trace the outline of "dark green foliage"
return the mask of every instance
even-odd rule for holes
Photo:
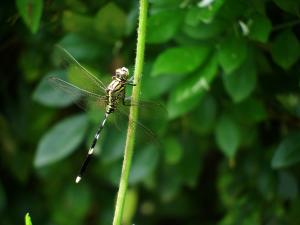
[[[124,211],[124,225],[136,224],[151,225],[169,224],[210,225],[247,225],[252,224],[299,225],[300,129],[300,0],[213,0],[193,1],[171,0],[150,0],[147,28],[145,62],[142,84],[142,97],[150,102],[141,106],[140,115],[141,122],[156,134],[156,141],[150,132],[138,128],[135,150]],[[16,0],[0,2],[1,36],[1,73],[0,150],[0,203],[1,225],[24,224],[24,215],[29,211],[33,224],[79,225],[84,224],[98,225],[111,224],[120,175],[125,142],[126,124],[122,118],[114,117],[110,118],[96,147],[96,156],[89,165],[86,176],[78,186],[73,181],[87,152],[97,126],[104,114],[94,105],[87,105],[85,113],[72,104],[77,99],[51,87],[46,81],[46,77],[56,75],[80,84],[73,69],[64,66],[55,46],[60,45],[67,49],[75,58],[107,83],[117,67],[126,66],[133,72],[135,54],[138,1],[57,0],[51,1]],[[155,102],[163,103],[164,108],[155,107]],[[27,225],[31,224],[28,213],[25,218]]]

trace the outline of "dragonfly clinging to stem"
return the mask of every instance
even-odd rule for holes
[[[50,77],[49,80],[54,86],[58,87],[64,91],[74,95],[78,97],[86,97],[91,98],[99,103],[103,103],[105,107],[105,113],[104,118],[98,127],[95,135],[86,157],[81,167],[78,175],[76,178],[75,182],[79,183],[81,179],[94,152],[94,149],[107,120],[110,114],[116,111],[117,108],[120,103],[126,106],[130,106],[131,104],[126,97],[126,85],[136,86],[133,82],[133,77],[129,78],[129,70],[125,67],[120,68],[116,69],[115,74],[112,78],[112,80],[107,87],[94,75],[85,68],[68,52],[63,47],[58,47],[72,62],[75,66],[81,70],[85,77],[85,79],[88,78],[89,82],[93,84],[100,92],[102,91],[103,95],[98,94],[79,87],[57,77]]]

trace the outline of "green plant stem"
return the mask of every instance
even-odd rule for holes
[[[275,31],[282,29],[289,28],[287,27],[292,27],[297,25],[300,24],[300,20],[298,19],[299,20],[295,20],[280,24],[279,24],[275,26],[274,26],[272,30]]]
[[[136,128],[135,124],[128,126],[126,143],[124,152],[124,156],[120,181],[117,197],[114,216],[113,221],[113,225],[120,225],[122,221],[123,210],[124,204],[128,183],[128,181],[131,164],[133,154],[135,138]],[[133,88],[131,100],[138,103],[141,86],[140,81],[141,81],[143,66],[145,45],[146,27],[147,12],[148,4],[147,0],[140,0],[139,16],[139,20],[137,38],[137,47],[135,63],[134,77],[134,81],[137,85]],[[136,121],[138,116],[138,107],[131,107],[130,112],[129,118]]]

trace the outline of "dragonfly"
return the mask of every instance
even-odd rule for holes
[[[63,54],[69,63],[77,70],[77,74],[83,75],[83,80],[85,84],[81,85],[87,87],[80,87],[74,84],[54,76],[49,77],[48,79],[51,84],[67,93],[72,95],[81,100],[77,102],[79,106],[83,106],[88,101],[93,101],[105,107],[104,119],[99,124],[85,159],[75,180],[76,184],[80,182],[92,157],[97,142],[99,138],[109,116],[113,113],[118,109],[120,104],[124,106],[130,106],[134,104],[130,101],[130,97],[126,97],[126,86],[133,86],[137,85],[133,81],[133,76],[129,78],[129,70],[125,67],[123,67],[116,69],[111,81],[107,86],[96,76],[84,67],[65,49],[59,46],[57,47],[59,50]],[[139,123],[147,132],[151,132],[141,124]]]

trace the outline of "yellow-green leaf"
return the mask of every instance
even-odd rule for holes
[[[41,0],[16,0],[16,4],[21,17],[26,25],[28,26],[32,33],[36,33],[39,27],[41,17],[42,13],[43,5],[43,1]]]
[[[31,219],[29,213],[26,213],[25,218],[25,225],[32,225]]]
[[[197,67],[201,65],[207,57],[210,51],[210,47],[206,46],[196,45],[198,46],[179,47],[171,48],[161,53],[155,61],[152,71],[152,76],[157,76],[165,74],[176,75],[183,75],[190,72],[194,71]]]

